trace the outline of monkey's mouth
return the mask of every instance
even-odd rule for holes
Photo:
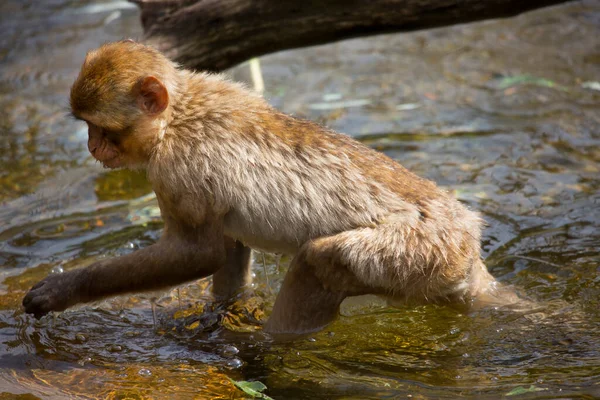
[[[105,168],[113,169],[117,168],[122,167],[122,163],[121,159],[118,155],[114,155],[116,156],[106,159],[102,159],[96,158],[96,160],[103,164],[104,169]]]
[[[117,149],[115,145],[113,145],[106,140],[106,138],[101,138],[104,140],[99,140],[96,138],[90,136],[90,138],[88,141],[88,147],[90,154],[106,168],[116,168],[121,166],[122,162],[122,158],[120,153]]]
[[[103,164],[104,168],[109,168],[114,169],[122,166],[122,160],[120,156],[119,152],[111,149],[110,150],[105,147],[95,148],[90,150],[91,155],[98,161]]]

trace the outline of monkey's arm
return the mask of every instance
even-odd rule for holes
[[[124,256],[100,261],[87,267],[49,276],[35,285],[23,299],[24,310],[38,318],[52,311],[61,311],[75,304],[93,301],[111,296],[130,292],[160,289],[211,275],[225,263],[225,250],[220,229],[203,226],[202,229],[176,233],[166,228],[162,238],[156,244]]]

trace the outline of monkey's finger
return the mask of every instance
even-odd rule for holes
[[[25,312],[29,314],[33,314],[36,319],[39,319],[50,312],[52,308],[48,307],[49,301],[48,296],[41,296],[33,297],[28,299],[27,304],[25,304],[25,298],[24,300]]]
[[[35,296],[35,294],[30,291],[29,291],[22,301],[22,305],[25,307],[27,307],[31,302]]]
[[[32,291],[40,288],[46,284],[46,280],[42,280],[34,285],[30,290],[30,292]]]
[[[41,288],[47,283],[43,280],[34,285],[29,291],[23,299],[22,301],[22,305],[25,306],[31,302],[36,295],[36,291]]]

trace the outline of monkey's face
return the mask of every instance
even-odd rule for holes
[[[108,125],[102,122],[109,119],[85,115],[82,119],[88,124],[88,148],[92,156],[97,160],[102,163],[105,168],[128,168],[133,169],[145,167],[149,160],[151,151],[160,132],[161,125],[157,119],[143,116],[132,121],[130,125],[124,128]]]
[[[112,168],[116,168],[125,166],[123,152],[120,147],[121,137],[120,132],[111,131],[96,125],[92,122],[86,121],[88,125],[88,148],[93,157],[102,163],[105,167]]]
[[[171,79],[177,68],[167,59],[151,48],[129,41],[123,41],[105,45],[87,55],[80,72],[71,89],[70,103],[73,116],[87,123],[89,131],[88,148],[94,158],[109,168],[144,168],[147,164],[153,149],[164,131],[169,113],[169,94],[166,86],[156,75],[164,79]]]
[[[145,168],[150,158],[153,149],[166,126],[165,116],[160,113],[132,113],[121,116],[114,108],[110,114],[100,113],[86,113],[72,114],[78,119],[85,121],[88,126],[88,148],[92,156],[107,168],[128,168],[132,169]]]

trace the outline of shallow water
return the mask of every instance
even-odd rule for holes
[[[379,36],[261,57],[267,99],[285,112],[314,119],[353,136],[396,159],[415,172],[437,181],[474,209],[481,211],[489,226],[484,233],[483,251],[492,274],[542,305],[538,311],[524,314],[490,309],[467,315],[451,308],[432,306],[392,309],[369,297],[345,303],[340,319],[318,335],[286,344],[272,344],[260,333],[259,324],[269,312],[289,259],[256,253],[254,293],[228,308],[210,303],[207,280],[167,292],[116,298],[35,321],[21,311],[20,302],[28,287],[48,274],[86,265],[100,258],[127,253],[157,240],[162,227],[146,178],[140,173],[102,170],[86,152],[86,131],[83,125],[66,117],[67,93],[87,50],[107,41],[142,36],[137,9],[125,1],[43,1],[4,0],[0,5],[0,375],[0,393],[26,394],[41,398],[244,398],[229,380],[259,380],[267,385],[267,393],[275,399],[456,398],[496,398],[522,387],[527,398],[600,398],[600,42],[600,2],[586,1],[534,12],[516,18],[408,34]],[[250,80],[247,64],[229,71],[235,79]],[[156,299],[157,323],[153,324],[152,299]]]

